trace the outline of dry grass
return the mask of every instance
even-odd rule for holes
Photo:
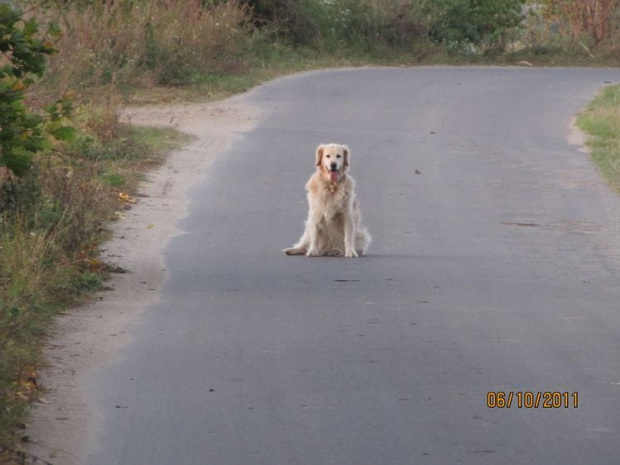
[[[102,233],[103,210],[111,207],[109,195],[89,179],[91,173],[81,170],[68,177],[70,172],[63,167],[45,167],[38,165],[37,170],[46,170],[42,176],[35,169],[27,178],[12,186],[15,207],[4,210],[0,216],[0,354],[0,448],[14,440],[15,429],[19,431],[24,410],[28,402],[37,396],[36,374],[35,369],[39,361],[39,340],[49,330],[52,316],[66,305],[74,304],[83,292],[96,289],[102,279],[89,268],[89,261],[96,253],[94,240]]]
[[[0,186],[0,195],[3,201],[0,211],[0,464],[4,447],[15,448],[23,425],[24,414],[30,401],[38,396],[36,368],[41,365],[40,354],[41,341],[53,325],[53,317],[68,307],[80,302],[94,291],[100,288],[108,269],[98,258],[98,246],[107,235],[106,224],[117,217],[117,212],[130,207],[131,195],[137,187],[141,172],[158,161],[162,152],[183,144],[188,139],[170,130],[134,129],[121,125],[110,127],[96,129],[101,134],[107,134],[110,139],[102,140],[85,134],[74,144],[57,146],[54,151],[39,157],[30,173],[19,181],[5,181]]]
[[[129,0],[107,0],[80,7],[76,2],[60,10],[56,8],[36,9],[35,13],[41,21],[53,20],[60,23],[65,34],[57,45],[59,53],[49,61],[49,74],[58,90],[92,94],[92,90],[103,86],[134,83],[143,86],[184,84],[191,81],[196,73],[233,72],[244,66],[239,58],[251,39],[245,28],[247,10],[233,1],[205,9],[201,0],[189,0],[181,2],[173,0],[161,0],[145,2],[136,2]]]
[[[584,47],[583,41],[590,43],[595,47],[606,42],[613,44],[617,38],[619,30],[617,22],[617,16],[620,5],[620,0],[547,0],[541,3],[545,5],[543,10],[549,21],[553,22],[562,30],[563,34],[568,36],[575,42],[581,42]]]

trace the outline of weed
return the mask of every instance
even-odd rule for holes
[[[0,207],[0,453],[3,448],[14,449],[28,403],[38,395],[36,367],[41,365],[40,342],[53,325],[53,316],[68,307],[84,301],[92,293],[101,289],[106,273],[123,271],[105,265],[97,259],[98,245],[107,237],[106,225],[120,206],[118,184],[123,180],[123,192],[131,192],[136,189],[141,171],[152,164],[146,161],[157,159],[164,150],[169,150],[185,142],[188,138],[172,130],[135,129],[120,124],[107,144],[92,135],[78,143],[58,144],[54,151],[36,158],[32,169],[20,180],[5,180],[4,191],[11,194],[10,202],[5,199]]]
[[[102,177],[102,178],[107,185],[111,187],[119,187],[125,185],[127,181],[123,175],[116,173],[111,173]]]
[[[592,152],[592,159],[603,176],[609,183],[613,189],[620,193],[620,84],[604,88],[599,94],[578,117],[577,124],[588,136],[587,143]]]

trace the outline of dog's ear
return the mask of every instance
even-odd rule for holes
[[[349,146],[344,145],[343,147],[344,161],[344,166],[348,167],[350,163],[349,162],[349,157],[350,151],[348,147]]]
[[[324,151],[324,147],[323,145],[319,145],[316,152],[316,161],[315,166],[319,167],[321,164]]]

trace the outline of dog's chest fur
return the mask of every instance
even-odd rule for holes
[[[309,181],[307,185],[308,196],[311,209],[318,211],[322,211],[326,219],[330,220],[342,215],[346,210],[351,196],[353,182],[351,178],[345,175],[339,182],[335,183],[326,180],[317,172]]]

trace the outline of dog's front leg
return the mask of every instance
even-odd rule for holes
[[[344,216],[344,233],[345,253],[345,257],[349,258],[358,257],[358,254],[355,249],[355,237],[356,233],[355,228],[355,223],[349,212]]]
[[[321,219],[321,215],[313,211],[310,211],[308,219],[307,227],[306,231],[309,244],[308,250],[305,255],[309,257],[314,256],[320,256],[318,245],[319,239],[319,223]]]

